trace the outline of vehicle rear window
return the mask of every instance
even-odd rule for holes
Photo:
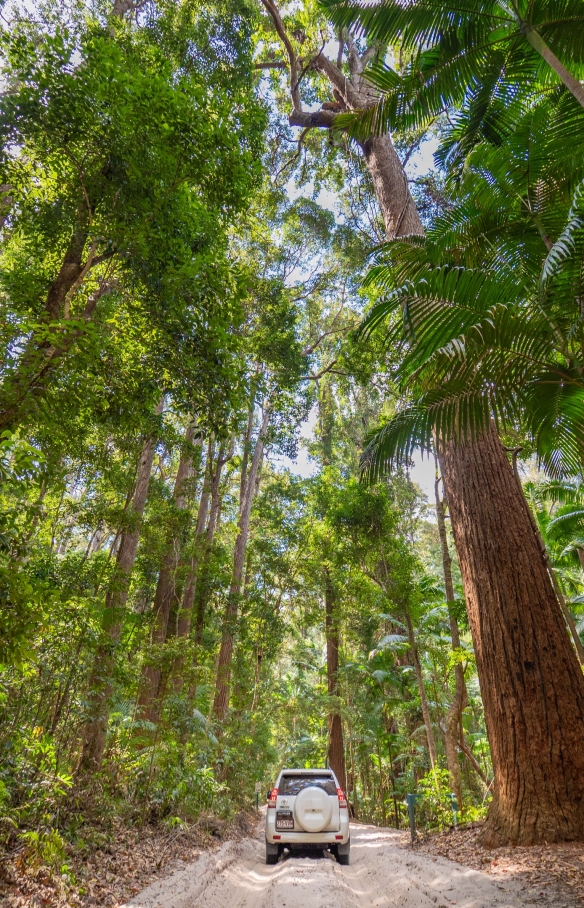
[[[334,779],[330,776],[323,776],[294,774],[281,776],[278,787],[278,794],[292,796],[299,794],[305,788],[312,786],[318,787],[324,790],[327,794],[337,796],[337,789]]]

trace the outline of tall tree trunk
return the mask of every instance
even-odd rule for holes
[[[437,753],[429,706],[425,690],[422,671],[417,643],[415,636],[412,620],[408,611],[405,616],[411,653],[420,696],[423,720],[426,732],[431,768],[435,769],[437,765]]]
[[[195,644],[198,648],[202,645],[206,614],[207,603],[209,598],[207,589],[209,569],[215,534],[220,521],[221,504],[222,500],[221,477],[223,468],[232,455],[232,447],[227,454],[223,441],[218,449],[217,460],[211,477],[210,496],[210,510],[205,534],[203,560],[201,565],[200,578],[201,582],[197,582],[195,602],[196,606],[195,613]]]
[[[346,794],[347,787],[342,719],[338,706],[339,690],[338,676],[339,664],[340,619],[337,600],[330,568],[326,566],[324,572],[325,630],[327,661],[327,686],[329,698],[328,729],[328,761]],[[319,396],[319,427],[322,450],[322,463],[325,468],[333,463],[334,404],[329,382],[325,379],[322,383]]]
[[[325,626],[327,661],[327,687],[330,700],[328,720],[329,741],[328,746],[328,759],[329,765],[335,774],[342,789],[347,793],[347,786],[342,721],[338,705],[332,701],[339,698],[338,672],[339,668],[339,645],[340,641],[338,607],[333,582],[328,567],[325,571]]]
[[[101,768],[107,733],[117,646],[120,642],[123,617],[126,605],[131,574],[134,566],[140,536],[141,524],[148,493],[156,442],[155,437],[150,437],[144,444],[138,465],[134,491],[126,527],[121,536],[116,558],[116,567],[106,598],[104,615],[102,621],[101,637],[89,682],[88,706],[88,718],[83,729],[81,755],[77,771],[81,773],[96,772]],[[156,415],[160,415],[162,411],[162,400],[156,410]]]
[[[204,553],[205,533],[211,493],[213,443],[209,440],[206,466],[197,513],[197,518],[193,538],[189,567],[185,585],[181,608],[178,616],[176,636],[185,639],[189,637],[191,628],[193,610],[200,564]],[[178,655],[175,660],[173,668],[173,688],[176,693],[181,693],[183,686],[183,676],[182,671],[185,659],[184,655]]]
[[[493,800],[483,837],[484,844],[557,842],[584,838],[584,678],[577,661],[551,581],[511,466],[494,429],[476,441],[444,445],[439,453],[463,580],[480,681],[495,777]]]
[[[266,405],[255,446],[254,453],[246,485],[243,505],[240,509],[238,532],[235,545],[232,574],[227,604],[224,616],[221,646],[218,661],[216,687],[212,713],[220,721],[224,721],[228,709],[232,660],[236,622],[242,583],[252,504],[257,488],[256,482],[258,478],[270,416],[270,406]]]
[[[439,454],[477,658],[487,725],[497,787],[486,830],[486,839],[493,843],[558,841],[584,837],[584,743],[582,705],[584,678],[578,666],[542,556],[516,485],[509,495],[511,468],[495,434],[491,432],[471,443],[449,444]],[[395,166],[396,153],[391,143],[379,146],[372,140],[364,154],[389,237],[424,234],[422,224],[403,202],[406,180],[403,169]],[[313,63],[330,81],[334,96],[347,109],[364,108],[372,101],[361,76],[366,61],[360,57],[350,34],[346,35],[349,50],[350,78],[321,53]],[[334,126],[335,115],[328,111],[306,112],[301,110],[297,73],[299,64],[274,1],[262,0],[285,46],[290,61],[293,110],[288,123],[308,128]],[[537,567],[532,575],[527,564],[524,584],[511,569],[501,569],[493,553],[499,553],[505,564],[525,564],[527,553]],[[517,721],[524,724],[521,735],[513,738],[516,696],[522,691],[530,697],[517,712]],[[543,632],[532,638],[528,630],[541,619],[541,628],[555,628],[552,648]],[[533,786],[538,776],[544,785],[542,808],[539,812],[540,793]],[[541,586],[534,590],[534,575],[541,577]],[[572,93],[578,96],[582,86],[571,86]],[[533,688],[539,672],[539,692]]]
[[[183,526],[173,519],[174,526],[168,539],[158,579],[153,607],[154,618],[150,641],[154,651],[155,660],[160,658],[160,652],[155,652],[166,640],[171,610],[174,608],[177,615],[180,598],[180,591],[177,585],[177,570],[180,560],[183,541]],[[158,721],[160,705],[158,701],[162,671],[159,661],[149,661],[147,654],[142,670],[136,712],[137,717],[154,723]],[[194,423],[190,423],[185,434],[185,446],[180,457],[173,492],[173,506],[176,519],[185,510],[187,503],[189,482],[193,474],[193,451]]]
[[[462,712],[467,700],[467,695],[463,668],[458,660],[455,665],[455,691],[446,715],[445,728],[445,746],[448,769],[451,775],[451,782],[459,810],[462,810],[462,782],[457,745],[462,719]],[[435,483],[435,499],[437,520],[441,549],[445,588],[451,634],[452,648],[455,652],[460,649],[460,636],[455,610],[454,588],[452,577],[452,559],[449,551],[445,519],[445,504],[440,495],[439,486],[440,480],[437,476]]]

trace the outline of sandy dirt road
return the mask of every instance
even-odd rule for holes
[[[351,866],[342,868],[331,856],[290,856],[286,853],[274,867],[264,864],[264,847],[261,835],[238,842],[228,842],[215,852],[203,854],[198,861],[153,884],[127,904],[133,908],[395,908],[517,908],[521,906],[554,904],[538,893],[534,902],[520,886],[512,881],[497,881],[489,876],[443,859],[435,859],[397,847],[396,841],[404,839],[393,830],[355,824],[351,832]]]

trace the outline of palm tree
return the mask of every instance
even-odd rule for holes
[[[394,462],[406,460],[417,447],[433,449],[435,437],[444,440],[479,436],[494,418],[499,430],[528,433],[547,472],[556,477],[581,472],[584,455],[584,334],[582,329],[584,248],[584,154],[572,158],[572,168],[562,167],[566,157],[552,135],[544,145],[534,140],[542,125],[537,111],[525,116],[503,151],[482,145],[471,154],[454,208],[437,220],[424,242],[396,242],[382,247],[367,280],[384,293],[360,329],[365,336],[389,319],[388,342],[402,346],[403,355],[397,375],[405,399],[411,400],[369,440],[362,466],[373,480]]]

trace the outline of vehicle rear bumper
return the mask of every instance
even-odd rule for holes
[[[340,830],[315,833],[309,833],[302,831],[278,831],[266,829],[266,841],[272,844],[295,844],[299,845],[320,844],[332,844],[343,845],[348,843],[350,837],[349,830],[341,828]]]

